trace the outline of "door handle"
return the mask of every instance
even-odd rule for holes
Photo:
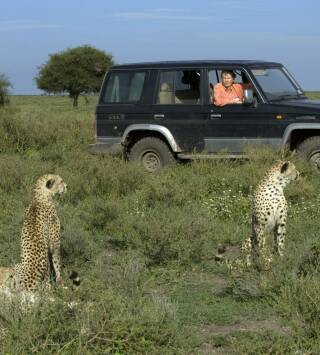
[[[210,114],[210,119],[219,119],[223,116],[221,114]]]
[[[161,119],[165,117],[165,115],[163,114],[154,114],[154,118],[157,119]]]

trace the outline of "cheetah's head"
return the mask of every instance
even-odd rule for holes
[[[286,162],[280,161],[278,164],[277,174],[278,176],[279,181],[281,181],[285,184],[287,184],[294,180],[296,180],[298,179],[300,174],[293,163],[289,161],[284,161]]]
[[[67,188],[66,184],[59,175],[48,174],[39,178],[37,181],[35,190],[40,193],[49,196],[53,196],[57,194],[61,194],[66,192]]]

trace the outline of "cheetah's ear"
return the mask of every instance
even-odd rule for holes
[[[289,166],[289,162],[285,162],[281,167],[281,173],[283,173],[287,170]]]
[[[55,181],[53,180],[55,179],[49,179],[46,184],[46,187],[49,189],[51,189]]]

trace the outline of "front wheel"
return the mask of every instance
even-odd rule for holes
[[[308,161],[317,168],[320,169],[320,136],[313,136],[304,140],[297,148],[297,152],[299,156]]]
[[[141,162],[145,170],[149,172],[157,172],[163,167],[167,165],[173,165],[176,161],[171,151],[165,142],[158,138],[154,137],[145,137],[136,142],[131,148],[128,156],[130,161],[137,161]]]

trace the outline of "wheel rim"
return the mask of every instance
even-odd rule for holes
[[[162,166],[160,158],[155,152],[151,151],[147,151],[149,152],[145,152],[142,157],[142,161],[143,165],[147,171],[151,172],[155,172],[156,171]]]
[[[318,152],[313,152],[310,157],[309,159],[310,163],[316,167],[316,168],[320,169],[320,151],[316,151]]]

